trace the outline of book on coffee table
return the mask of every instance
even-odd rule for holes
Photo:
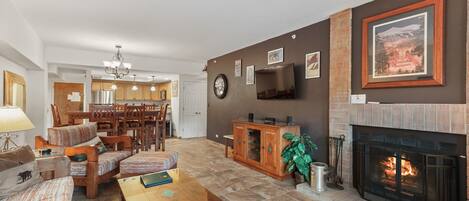
[[[161,172],[149,174],[144,175],[140,176],[141,180],[141,182],[144,186],[146,188],[157,186],[165,184],[172,183],[172,179],[170,175],[165,171],[166,172]]]

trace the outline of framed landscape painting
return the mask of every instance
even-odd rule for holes
[[[283,62],[284,52],[283,53],[283,48],[279,48],[279,49],[272,50],[268,52],[268,65],[273,64],[279,63]]]
[[[306,54],[305,67],[305,79],[318,78],[320,77],[320,53],[318,50],[317,52]]]
[[[420,2],[364,19],[362,30],[362,88],[370,88],[407,87],[443,85],[443,28],[444,0],[425,0]]]

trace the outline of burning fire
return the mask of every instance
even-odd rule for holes
[[[386,160],[382,161],[381,163],[385,168],[384,172],[386,176],[390,177],[394,177],[396,174],[396,170],[397,166],[396,161],[396,157],[387,157]],[[410,161],[403,159],[401,159],[401,176],[416,176],[418,173],[417,169],[414,167],[412,165]]]

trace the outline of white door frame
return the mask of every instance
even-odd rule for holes
[[[204,89],[202,93],[200,95],[203,99],[204,105],[203,103],[201,114],[204,136],[198,136],[201,137],[206,137],[207,135],[206,130],[207,132],[207,81],[203,80],[205,81],[183,81],[181,85],[181,112],[181,123],[180,121],[181,128],[182,138],[190,138],[194,136],[191,136],[187,135],[185,129],[184,130],[185,124],[185,120],[184,109],[185,107],[184,98],[185,94],[186,96],[185,89],[186,84],[193,84],[197,83],[198,84],[202,84]]]

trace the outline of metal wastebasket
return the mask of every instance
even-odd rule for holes
[[[314,162],[310,164],[311,170],[311,185],[312,191],[318,193],[322,192],[326,190],[326,180],[325,182],[328,166],[326,163],[318,162]]]

